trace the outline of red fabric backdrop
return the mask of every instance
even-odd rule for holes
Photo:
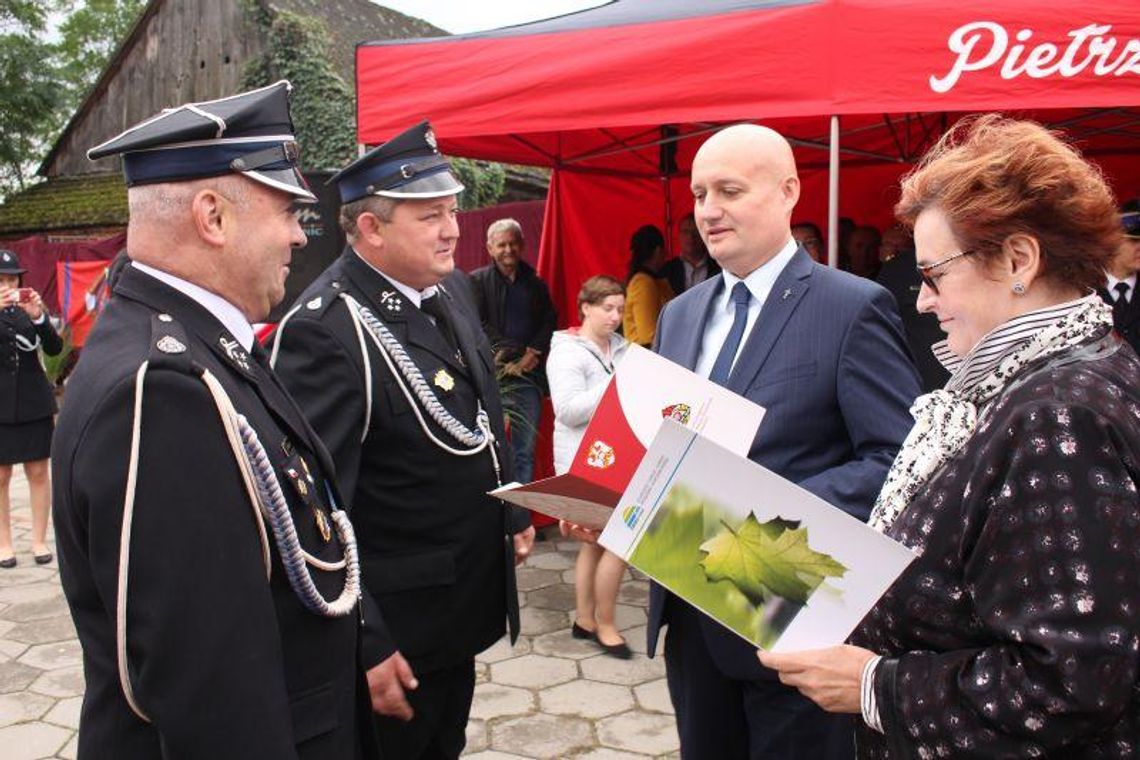
[[[75,242],[68,241],[58,242],[42,237],[31,237],[13,241],[0,242],[0,247],[10,249],[17,253],[24,268],[28,270],[24,277],[25,285],[36,289],[54,314],[60,314],[59,283],[57,263],[65,262],[109,261],[126,245],[126,234],[122,233],[102,240]]]
[[[829,116],[841,115],[840,214],[863,224],[889,226],[897,179],[931,141],[965,112],[1006,108],[1064,129],[1086,153],[1101,163],[1121,198],[1140,195],[1140,85],[1140,3],[1099,0],[1042,3],[1037,0],[963,0],[949,4],[932,0],[707,0],[699,4],[667,0],[620,0],[550,21],[465,36],[361,45],[357,50],[358,131],[361,142],[380,143],[418,119],[430,116],[442,151],[450,154],[554,167],[555,173],[547,207],[539,270],[550,282],[561,313],[570,315],[579,282],[597,272],[623,273],[631,231],[649,221],[664,228],[690,208],[687,173],[695,149],[710,130],[739,119],[767,123],[793,139],[804,188],[795,221],[813,220],[826,232]]]

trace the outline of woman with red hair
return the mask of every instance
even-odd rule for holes
[[[911,411],[916,421],[887,478],[872,514],[871,525],[914,550],[917,557],[861,623],[848,645],[810,652],[759,655],[762,662],[827,710],[862,714],[856,742],[862,758],[955,757],[1140,757],[1140,497],[1140,360],[1112,329],[1112,312],[1094,292],[1122,241],[1114,200],[1100,173],[1074,150],[1038,124],[989,116],[963,123],[946,135],[904,181],[896,215],[914,229],[921,288],[917,308],[936,315],[947,339],[933,349],[952,374],[944,389],[919,397]]]

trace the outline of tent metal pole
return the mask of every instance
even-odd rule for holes
[[[839,219],[839,148],[840,130],[839,115],[831,115],[830,121],[828,220],[828,265],[834,268],[838,266]]]

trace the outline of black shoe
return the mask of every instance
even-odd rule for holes
[[[0,561],[0,568],[7,569],[13,568],[17,566],[17,558],[14,556],[1,560]]]
[[[595,632],[590,631],[582,627],[575,621],[572,625],[571,634],[573,639],[584,639],[588,640],[595,639]]]
[[[39,565],[43,565],[51,563],[53,559],[53,556],[51,552],[49,552],[42,554],[35,554],[33,555],[35,563]]]
[[[606,644],[598,640],[598,643],[607,654],[621,660],[630,660],[633,656],[633,652],[625,641],[615,644]]]

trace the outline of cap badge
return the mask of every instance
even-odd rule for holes
[[[162,313],[157,316],[159,321],[166,323],[172,322],[173,320],[172,316],[166,313]]]
[[[246,372],[250,372],[249,356],[241,346],[237,340],[228,340],[223,336],[219,336],[219,343],[228,358],[236,365]]]
[[[435,374],[433,380],[434,385],[446,392],[452,391],[455,386],[455,380],[446,370],[441,368]]]
[[[321,297],[319,296],[309,301],[306,305],[309,310],[316,310],[320,308],[322,301]]]
[[[436,139],[433,129],[429,128],[425,130],[424,137],[425,142],[434,150],[438,149],[437,148],[437,143]]]
[[[165,336],[157,342],[156,346],[161,352],[169,354],[179,354],[187,351],[186,346],[172,336]]]
[[[383,291],[380,296],[380,304],[390,313],[399,313],[402,309],[402,302],[395,291]]]
[[[11,258],[8,253],[4,253],[3,256],[3,261],[7,262],[11,262]]]

